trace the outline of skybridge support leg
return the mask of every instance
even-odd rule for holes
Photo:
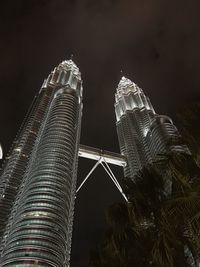
[[[89,172],[78,188],[76,191],[77,194],[79,191],[88,179],[94,171],[98,166],[99,165],[101,160],[99,159]]]
[[[80,185],[77,190],[76,193],[78,193],[88,179],[98,166],[99,166],[100,163],[104,169],[115,185],[122,196],[125,200],[127,203],[128,201],[128,200],[126,196],[123,191],[123,190],[115,176],[110,167],[108,163],[120,166],[125,166],[126,162],[125,158],[118,154],[110,152],[106,152],[106,153],[101,150],[88,147],[84,146],[84,150],[83,148],[79,149],[79,156],[84,157],[90,159],[97,160],[97,161]]]
[[[122,187],[121,187],[116,178],[114,174],[107,163],[106,162],[105,160],[104,163],[102,161],[101,164],[105,170],[106,172],[109,176],[119,191],[120,193],[123,197],[128,204],[128,200],[124,192],[123,191]]]

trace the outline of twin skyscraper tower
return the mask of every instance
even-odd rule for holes
[[[4,162],[0,180],[0,267],[7,267],[44,266],[55,267],[69,266],[73,218],[78,162],[78,157],[80,153],[80,140],[82,109],[82,86],[81,75],[78,68],[71,59],[60,63],[53,71],[44,82],[40,91],[34,100],[14,141],[9,153]],[[179,137],[179,133],[169,117],[156,114],[149,99],[138,86],[123,76],[117,88],[115,105],[117,130],[121,154],[117,156],[113,152],[104,156],[109,159],[106,163],[124,161],[124,175],[134,180],[134,175],[148,163],[155,161],[158,156],[174,150],[188,152],[188,148],[176,141]],[[82,149],[89,154],[98,156],[98,150]]]

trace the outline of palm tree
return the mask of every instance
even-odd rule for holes
[[[115,204],[108,209],[107,214],[107,221],[109,229],[102,244],[96,250],[96,255],[98,255],[98,264],[94,262],[95,256],[91,262],[92,267],[122,266],[127,267],[131,266],[144,267],[150,266],[161,267],[190,267],[199,254],[200,248],[200,188],[200,172],[195,163],[190,156],[177,153],[168,155],[161,164],[166,167],[161,174],[158,170],[156,164],[147,166],[132,179],[126,179],[124,183],[124,188],[130,201],[128,205],[122,204]]]
[[[200,261],[200,154],[200,102],[186,106],[178,115],[179,120],[182,125],[181,132],[183,138],[168,140],[169,145],[187,143],[195,160],[189,155],[182,153],[171,153],[168,155],[161,155],[161,160],[144,168],[132,179],[128,178],[123,181],[124,185],[124,189],[129,199],[129,204],[114,204],[108,210],[106,215],[109,228],[102,243],[93,251],[90,264],[91,267],[135,267],[192,267],[197,266]]]
[[[130,267],[134,266],[141,267],[148,267],[150,259],[148,259],[148,254],[147,252],[149,245],[146,241],[146,248],[139,240],[139,235],[135,232],[131,225],[130,220],[129,207],[122,203],[113,204],[107,211],[106,214],[107,223],[109,227],[105,235],[104,241],[94,250],[92,251],[91,255],[90,266],[93,267],[123,267]]]

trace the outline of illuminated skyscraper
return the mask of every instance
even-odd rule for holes
[[[186,145],[180,145],[180,135],[169,116],[156,114],[152,105],[148,97],[144,94],[142,89],[137,86],[134,82],[124,77],[123,76],[120,82],[119,82],[116,94],[116,99],[115,106],[117,125],[117,130],[121,153],[123,155],[127,158],[127,165],[124,169],[125,176],[128,177],[133,178],[136,173],[149,163],[157,160],[161,155],[165,155],[171,151],[180,151],[190,153]]]
[[[76,183],[78,154],[82,108],[82,85],[81,76],[79,70],[72,60],[64,61],[58,65],[45,81],[39,93],[35,99],[15,140],[9,155],[4,164],[0,180],[0,225],[1,253],[0,266],[54,266],[58,267],[69,266],[69,260]]]

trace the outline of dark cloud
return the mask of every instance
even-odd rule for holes
[[[199,14],[200,2],[196,0],[176,1],[152,0],[102,0],[98,1],[86,0],[69,1],[65,0],[22,0],[16,1],[8,0],[1,1],[0,13],[0,56],[1,60],[0,67],[0,113],[2,126],[1,131],[1,140],[6,151],[7,150],[30,104],[33,97],[39,89],[44,79],[55,65],[74,54],[74,59],[80,68],[84,83],[84,107],[81,139],[83,143],[111,150],[118,151],[117,139],[115,130],[114,97],[115,89],[120,78],[120,69],[126,75],[140,85],[149,96],[158,113],[165,113],[174,117],[174,112],[187,102],[200,98],[200,92],[199,88],[200,80],[199,72],[200,66],[200,21]],[[88,183],[88,188],[83,190],[77,200],[76,216],[73,249],[72,267],[78,267],[85,266],[87,258],[89,244],[95,243],[95,239],[103,234],[103,209],[107,204],[120,199],[113,186],[104,180],[105,174],[99,170]],[[80,181],[86,174],[91,164],[84,162],[80,167],[79,176]],[[116,168],[116,173],[121,177],[121,172]]]

